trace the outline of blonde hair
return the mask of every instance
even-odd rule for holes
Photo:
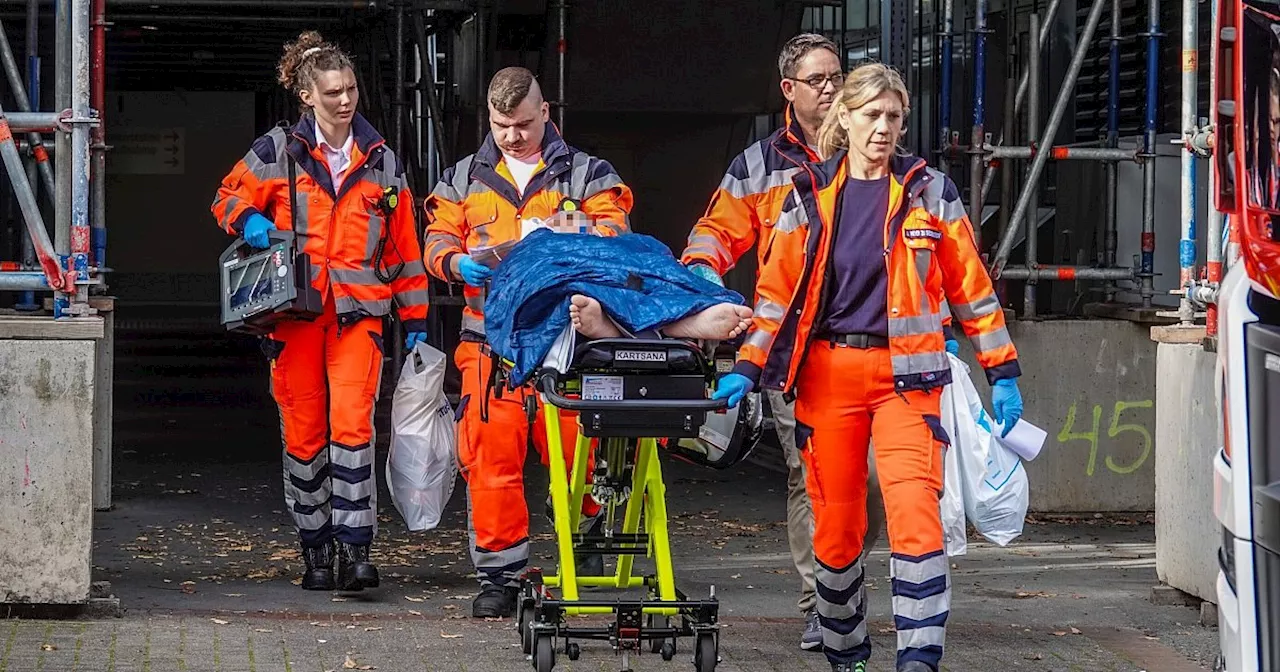
[[[824,158],[830,157],[836,150],[850,146],[847,131],[839,124],[839,113],[841,109],[852,111],[862,107],[886,92],[896,93],[902,101],[904,119],[910,110],[910,94],[900,74],[892,68],[880,63],[867,63],[856,68],[847,76],[818,132],[817,144],[820,152]]]

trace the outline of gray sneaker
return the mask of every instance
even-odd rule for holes
[[[810,651],[821,650],[823,642],[822,630],[816,609],[811,609],[806,612],[804,631],[802,635],[801,648],[803,650]]]

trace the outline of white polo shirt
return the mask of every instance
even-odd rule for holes
[[[327,142],[317,122],[315,129],[316,141],[326,160],[331,177],[335,194],[340,191],[343,180],[343,175],[350,164],[354,141],[354,134],[349,130],[347,137],[340,148],[334,148]]]

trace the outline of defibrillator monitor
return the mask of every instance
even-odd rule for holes
[[[323,311],[319,294],[310,284],[308,255],[295,253],[293,232],[276,230],[269,232],[270,246],[258,251],[239,238],[221,254],[220,261],[222,324],[230,331],[260,335],[269,333],[276,323],[284,319],[314,319]]]

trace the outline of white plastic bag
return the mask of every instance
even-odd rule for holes
[[[1022,534],[1029,501],[1029,484],[1025,469],[1017,455],[999,443],[992,432],[992,420],[985,410],[979,395],[969,376],[968,366],[955,356],[948,354],[953,380],[943,393],[943,425],[952,441],[949,453],[955,453],[958,469],[948,471],[958,472],[964,512],[977,531],[993,543],[1004,546]],[[943,487],[950,489],[952,484],[949,478]]]
[[[947,554],[950,558],[967,554],[967,529],[958,456],[958,451],[948,446],[944,453],[944,489],[940,504],[941,517]],[[951,429],[948,425],[946,407],[948,400],[948,391],[944,389],[942,400],[944,410],[942,424],[951,437]]]
[[[394,393],[391,414],[392,433],[390,451],[386,465],[386,478],[393,502],[411,531],[431,530],[437,526],[453,491],[458,471],[456,452],[456,429],[453,410],[443,390],[446,367],[445,354],[424,343],[418,343],[407,357]]]

